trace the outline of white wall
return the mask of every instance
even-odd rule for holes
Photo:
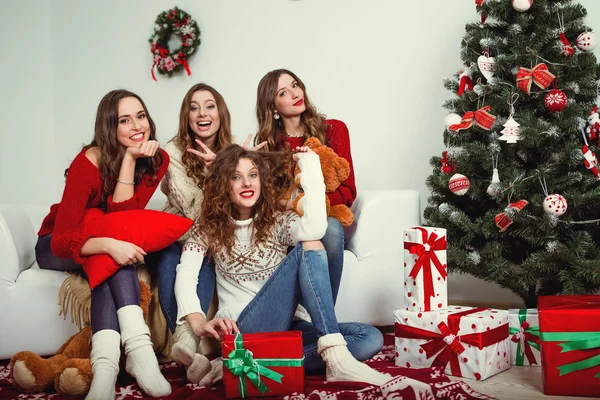
[[[158,82],[152,81],[150,74],[152,59],[148,43],[157,14],[173,6],[172,1],[154,0],[106,1],[46,0],[1,0],[0,15],[10,15],[0,27],[4,39],[0,45],[4,59],[0,65],[2,142],[0,203],[23,202],[46,204],[60,199],[63,184],[62,173],[81,146],[92,138],[95,111],[100,98],[111,89],[122,87],[135,91],[145,100],[158,128],[159,139],[164,143],[175,134],[181,99],[192,84],[203,81],[215,86],[224,96],[232,113],[234,134],[241,139],[256,130],[254,112],[256,87],[261,77],[272,68],[290,68],[303,79],[313,102],[330,117],[344,120],[350,129],[358,189],[414,189],[419,191],[423,206],[429,194],[424,181],[431,172],[428,159],[443,150],[442,136],[445,111],[440,104],[451,95],[442,87],[441,78],[455,73],[461,66],[459,51],[465,23],[479,19],[473,0],[432,0],[428,1],[366,0],[181,0],[177,6],[193,15],[202,31],[199,52],[189,60],[193,76],[180,75],[169,79],[157,74]],[[462,277],[450,281],[451,298],[516,300],[510,293],[485,285],[475,285]],[[600,1],[580,0],[591,16],[587,22],[593,25],[600,17]],[[6,63],[7,55],[13,55],[14,62]]]
[[[59,191],[58,180],[54,173],[56,161],[56,144],[54,136],[54,111],[53,74],[51,37],[50,0],[1,0],[0,5],[0,14],[4,17],[0,27],[0,52],[1,56],[0,67],[0,203],[19,203],[23,202],[46,203],[56,200]]]

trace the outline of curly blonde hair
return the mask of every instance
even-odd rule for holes
[[[270,235],[279,211],[283,211],[283,207],[279,204],[279,200],[283,193],[284,188],[288,187],[292,179],[289,169],[285,167],[290,161],[286,154],[275,152],[257,152],[246,150],[238,145],[234,144],[220,152],[211,166],[210,171],[205,182],[201,215],[194,224],[193,231],[195,235],[202,234],[206,240],[210,253],[215,254],[223,250],[228,254],[232,253],[235,240],[235,219],[239,219],[239,213],[232,200],[231,179],[238,165],[239,159],[248,159],[257,167],[260,178],[261,193],[252,210],[253,224],[253,242],[257,244],[265,241]]]
[[[326,116],[317,112],[316,108],[310,101],[304,84],[300,78],[292,72],[286,69],[277,69],[267,73],[261,80],[257,88],[257,92],[256,113],[259,127],[257,135],[255,137],[255,145],[267,141],[269,150],[281,150],[287,148],[286,135],[283,124],[282,119],[275,120],[274,115],[276,110],[274,101],[278,88],[278,82],[281,75],[287,74],[293,77],[298,83],[304,94],[304,102],[306,106],[306,110],[301,114],[300,119],[301,123],[306,129],[303,141],[310,137],[317,137],[321,143],[328,144],[325,137],[327,126],[325,122]]]
[[[193,178],[198,186],[203,187],[206,175],[206,167],[203,161],[196,156],[188,152],[187,149],[191,148],[199,150],[199,146],[195,141],[196,137],[189,124],[189,114],[191,107],[191,99],[195,92],[200,91],[209,91],[213,96],[216,102],[220,120],[220,127],[216,138],[214,152],[217,153],[224,148],[228,147],[233,142],[231,131],[231,121],[230,114],[224,99],[220,93],[212,87],[204,83],[198,83],[191,87],[186,94],[182,102],[180,112],[178,134],[172,139],[182,155],[182,162],[189,177]]]

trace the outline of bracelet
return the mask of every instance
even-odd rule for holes
[[[117,182],[122,184],[129,185],[135,185],[135,182],[128,182],[122,181],[118,179],[117,178]]]

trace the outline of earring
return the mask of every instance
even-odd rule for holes
[[[280,116],[277,111],[275,111],[273,116],[275,120],[279,120],[280,118]]]

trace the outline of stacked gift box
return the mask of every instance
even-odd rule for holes
[[[447,374],[480,380],[486,379],[509,368],[511,363],[509,324],[509,313],[504,310],[470,307],[447,306],[447,274],[446,229],[423,227],[417,227],[404,230],[404,292],[405,308],[394,311],[395,325],[396,365],[414,368],[421,368],[433,366],[443,366]]]

